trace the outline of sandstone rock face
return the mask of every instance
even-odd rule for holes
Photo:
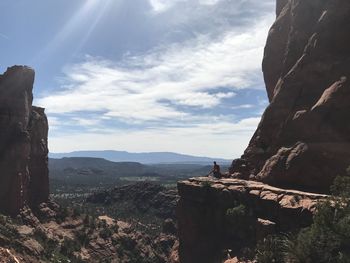
[[[178,188],[180,199],[177,209],[178,223],[178,234],[180,243],[179,250],[180,262],[185,263],[201,262],[205,263],[222,262],[223,249],[230,249],[236,252],[240,248],[254,243],[270,234],[282,232],[284,233],[310,225],[318,202],[325,199],[327,195],[316,194],[300,191],[283,189],[270,186],[260,182],[235,179],[214,180],[207,177],[194,178],[178,183]],[[242,220],[229,210],[242,204],[245,208],[245,215]]]
[[[29,129],[31,140],[31,148],[29,168],[31,178],[29,186],[29,199],[30,205],[35,206],[43,202],[47,201],[49,194],[49,181],[48,158],[48,122],[43,108],[36,107],[32,107],[31,119],[29,125]]]
[[[25,204],[34,205],[44,202],[48,199],[48,168],[47,164],[48,158],[47,138],[48,128],[47,119],[43,109],[32,106],[33,95],[32,93],[34,78],[34,71],[28,67],[18,66],[10,67],[3,75],[0,75],[0,179],[0,212],[16,215]]]
[[[329,187],[335,176],[344,174],[346,169],[350,164],[350,81],[350,2],[342,0],[277,0],[277,18],[269,33],[264,55],[263,68],[267,91],[270,102],[254,135],[242,158],[232,164],[231,171],[242,178],[255,178],[267,183],[280,186],[287,185],[302,189],[307,189],[315,191],[328,191]]]

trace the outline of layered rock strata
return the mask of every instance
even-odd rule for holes
[[[241,159],[234,161],[231,168],[231,173],[240,178],[253,178],[272,185],[292,187],[317,191],[328,191],[330,185],[337,175],[344,175],[346,169],[350,164],[350,82],[350,2],[343,0],[277,0],[277,18],[269,33],[265,50],[263,65],[264,76],[270,104],[263,115],[262,119],[249,145]]]
[[[32,92],[35,74],[33,70],[27,67],[21,66],[15,66],[10,68],[2,75],[0,75],[0,212],[14,215],[18,213],[23,206],[27,204],[33,206],[43,202],[47,201],[49,192],[48,171],[48,148],[47,144],[48,124],[44,109],[32,106],[33,96]]]
[[[179,251],[180,262],[185,263],[201,262],[206,263],[219,262],[223,249],[236,249],[241,247],[248,246],[267,235],[276,232],[287,232],[310,225],[318,202],[325,199],[326,195],[283,189],[270,186],[260,182],[235,179],[214,180],[207,177],[195,178],[177,183],[180,199],[177,209],[178,223],[178,232],[180,243]],[[230,212],[234,208],[239,207],[243,206],[246,214],[243,221],[236,217],[230,220],[234,213]]]

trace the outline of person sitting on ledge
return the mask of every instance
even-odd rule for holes
[[[220,167],[214,160],[214,165],[212,170],[208,175],[208,176],[213,175],[213,177],[217,178],[221,178],[222,176],[221,172],[220,171]]]

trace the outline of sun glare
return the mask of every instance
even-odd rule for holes
[[[89,37],[96,27],[96,26],[104,15],[106,11],[113,1],[111,0],[106,0],[102,1],[96,0],[86,0],[81,6],[69,20],[63,26],[52,39],[47,45],[36,57],[34,62],[39,63],[43,62],[49,58],[60,46],[64,45],[67,40],[75,34],[78,33],[82,35],[81,40],[76,44],[75,52],[78,52],[81,47],[85,44]]]

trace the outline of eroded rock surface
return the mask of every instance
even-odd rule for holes
[[[273,187],[260,182],[235,179],[214,180],[207,177],[194,178],[178,183],[178,188],[180,199],[177,209],[178,223],[178,233],[180,242],[179,251],[181,263],[191,263],[195,262],[212,263],[222,258],[223,249],[238,249],[252,244],[268,235],[280,232],[284,233],[310,225],[318,202],[328,197],[324,195]],[[242,204],[246,215],[242,215],[239,208]]]
[[[178,243],[175,235],[163,232],[156,236],[150,235],[139,231],[133,226],[128,223],[105,216],[95,217],[85,214],[78,215],[71,209],[66,210],[51,201],[41,205],[39,210],[34,213],[31,209],[25,207],[17,217],[16,222],[8,216],[0,216],[0,262],[16,262],[27,263],[50,262],[81,262],[92,263],[99,262],[128,263],[132,262],[143,263],[155,262],[160,263],[179,263],[176,260]]]
[[[335,176],[345,174],[345,170],[350,164],[350,81],[350,2],[342,0],[277,0],[277,18],[269,33],[265,50],[263,69],[267,91],[270,102],[254,135],[249,145],[241,159],[234,162],[231,168],[231,173],[242,178],[254,178],[273,185],[292,187],[317,191],[328,191],[329,187]]]
[[[27,67],[21,66],[15,66],[10,68],[2,75],[0,75],[0,184],[0,212],[16,215],[25,204],[34,205],[47,201],[49,193],[47,157],[48,151],[47,143],[48,125],[44,109],[32,106],[33,95],[32,92],[35,74],[33,70]]]

